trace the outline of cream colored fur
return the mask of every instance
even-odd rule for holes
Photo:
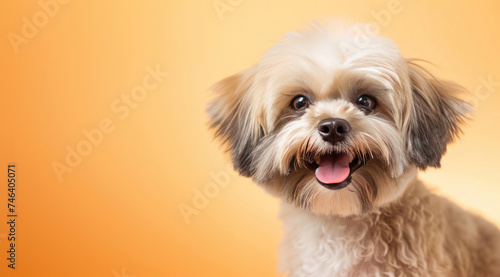
[[[440,276],[459,277],[500,276],[500,233],[494,225],[475,215],[467,212],[446,199],[434,194],[418,180],[413,179],[403,196],[390,204],[363,215],[345,218],[337,216],[321,216],[282,202],[280,217],[284,223],[284,235],[280,251],[280,271],[294,277],[307,276],[324,277],[328,276],[345,277],[384,276],[422,276],[436,277]]]

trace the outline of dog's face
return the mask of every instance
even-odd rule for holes
[[[447,145],[460,131],[460,125],[469,109],[468,105],[454,96],[461,88],[451,83],[439,81],[413,63],[403,59],[399,51],[391,41],[377,36],[366,36],[359,24],[338,30],[321,27],[304,32],[288,34],[281,42],[267,52],[259,63],[246,71],[222,80],[212,88],[219,93],[208,109],[212,126],[230,151],[235,169],[243,175],[251,177],[268,191],[288,202],[320,214],[355,215],[368,211],[392,201],[404,192],[409,181],[414,178],[417,168],[438,167]]]

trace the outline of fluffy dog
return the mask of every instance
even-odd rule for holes
[[[434,194],[417,179],[417,171],[439,166],[447,147],[459,134],[471,107],[457,96],[464,89],[454,83],[436,79],[414,61],[404,59],[397,48],[390,40],[368,33],[369,25],[318,24],[309,29],[288,34],[265,54],[259,63],[249,69],[220,81],[213,88],[217,95],[208,108],[212,128],[231,154],[234,167],[241,175],[251,177],[268,192],[282,199],[280,217],[284,222],[284,238],[281,245],[280,271],[291,276],[500,276],[500,233],[494,225]]]

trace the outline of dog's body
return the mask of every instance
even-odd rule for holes
[[[500,276],[500,233],[494,225],[477,216],[466,212],[451,202],[430,192],[420,181],[414,180],[402,197],[392,204],[373,212],[351,218],[319,216],[299,208],[283,203],[280,217],[284,222],[285,235],[281,245],[280,260],[280,270],[291,276],[313,276],[317,277],[336,276],[362,277],[375,276],[428,276],[432,277],[443,276]]]
[[[455,95],[463,89],[454,83],[438,80],[412,61],[405,60],[391,41],[377,36],[367,35],[368,25],[341,26],[334,24],[327,27],[320,26],[308,31],[289,34],[266,54],[257,65],[241,73],[223,80],[213,88],[220,94],[209,106],[211,125],[230,151],[235,169],[242,175],[250,177],[270,193],[281,198],[283,202],[281,216],[284,222],[285,234],[281,254],[281,271],[292,276],[500,276],[500,233],[495,226],[462,210],[450,202],[431,193],[416,179],[416,170],[439,166],[446,147],[459,133],[470,107]]]

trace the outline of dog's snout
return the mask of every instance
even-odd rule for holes
[[[351,126],[346,120],[338,118],[329,118],[321,121],[318,125],[318,131],[324,140],[334,144],[338,142],[343,141],[351,130]]]

